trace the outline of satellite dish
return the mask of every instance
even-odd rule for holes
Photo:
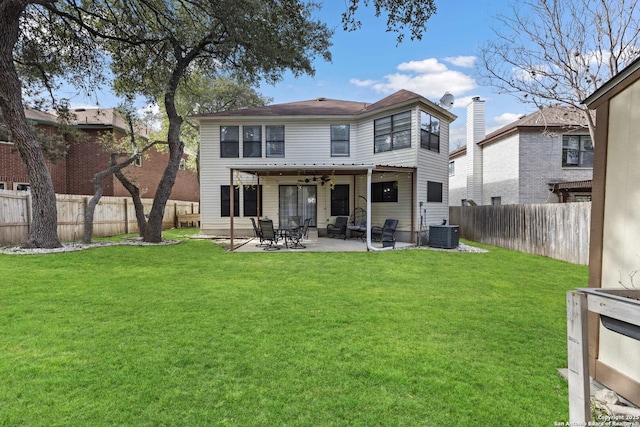
[[[452,108],[454,103],[454,97],[451,93],[447,92],[445,92],[445,93],[442,97],[439,102],[439,105],[445,109],[448,110]]]

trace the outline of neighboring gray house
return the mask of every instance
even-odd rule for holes
[[[396,236],[399,240],[412,241],[421,224],[439,223],[448,218],[448,180],[449,124],[457,117],[419,94],[401,90],[373,104],[320,98],[311,100],[195,116],[200,128],[201,172],[201,228],[203,233],[223,235],[253,235],[251,217],[270,217],[276,227],[286,225],[289,217],[310,218],[312,227],[316,227],[321,236],[337,216],[349,216],[358,208],[364,209],[369,216],[369,225],[382,225],[387,217],[399,220]]]
[[[450,153],[449,160],[449,204],[453,206],[468,203],[480,205],[549,203],[576,201],[586,201],[591,199],[591,182],[593,170],[593,146],[583,112],[575,108],[556,106],[548,107],[527,115],[512,123],[485,136],[485,107],[483,99],[474,98],[467,108],[467,146]]]

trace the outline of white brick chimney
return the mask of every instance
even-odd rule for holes
[[[483,205],[483,168],[482,151],[477,143],[485,138],[486,133],[485,118],[485,101],[475,96],[467,107],[467,125],[466,148],[467,170],[467,198],[472,200],[479,205]]]

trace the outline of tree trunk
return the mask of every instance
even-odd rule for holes
[[[146,230],[143,240],[147,242],[158,243],[162,242],[162,226],[166,204],[169,199],[177,174],[184,150],[184,144],[180,138],[180,131],[183,120],[179,115],[175,107],[175,91],[180,77],[179,71],[176,71],[165,95],[165,108],[169,121],[168,136],[169,156],[169,160],[159,184],[155,195]]]
[[[82,242],[85,244],[90,244],[92,241],[94,217],[95,209],[99,201],[103,194],[103,190],[100,184],[98,183],[95,189],[95,193],[94,194],[87,205],[85,212],[84,219],[84,230]]]
[[[139,231],[139,236],[144,237],[146,233],[147,227],[147,221],[144,212],[144,206],[141,200],[139,188],[129,181],[120,169],[114,173],[118,179],[122,184],[129,192],[133,200],[137,223]]]
[[[5,121],[11,132],[12,140],[15,144],[25,166],[29,180],[32,196],[32,218],[27,240],[25,247],[55,248],[61,246],[57,233],[57,211],[56,198],[49,170],[46,163],[44,155],[34,133],[25,116],[22,99],[21,84],[13,60],[13,50],[18,36],[20,15],[29,3],[22,1],[3,0],[0,5],[0,70],[0,107]]]

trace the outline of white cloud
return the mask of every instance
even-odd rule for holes
[[[401,63],[397,67],[399,72],[386,75],[382,81],[370,79],[366,80],[350,79],[351,83],[360,87],[369,87],[380,93],[389,94],[404,89],[418,93],[437,102],[446,91],[456,95],[461,95],[477,87],[476,81],[470,76],[461,72],[448,69],[446,65],[433,58],[429,58],[421,61],[413,61]]]
[[[457,56],[455,57],[447,57],[443,58],[444,61],[456,66],[466,68],[472,68],[475,66],[475,62],[477,58],[474,56]]]
[[[405,62],[398,65],[397,69],[401,71],[410,71],[423,74],[432,74],[445,72],[448,68],[443,64],[439,63],[436,58],[430,58],[420,61],[415,61]]]
[[[503,114],[493,117],[493,121],[498,127],[502,127],[512,123],[520,119],[523,115],[522,113],[503,113]]]
[[[374,80],[360,80],[355,78],[351,78],[353,79],[350,79],[350,83],[360,87],[368,87],[372,86],[378,82]]]

